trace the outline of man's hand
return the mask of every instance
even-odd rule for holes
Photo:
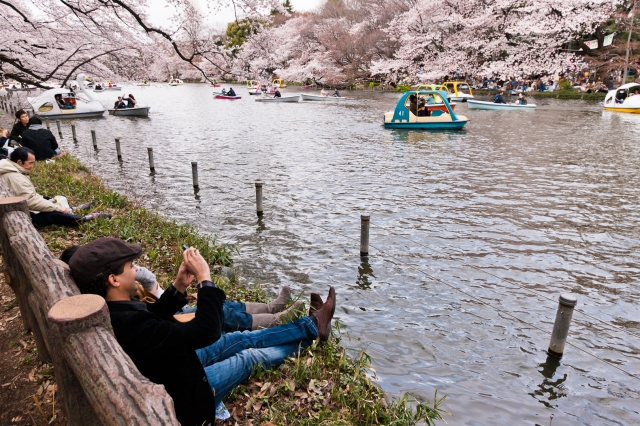
[[[64,208],[59,211],[64,214],[68,214],[72,213],[72,210],[68,208]]]
[[[207,281],[211,281],[211,275],[209,266],[205,259],[201,256],[197,249],[193,248],[189,248],[183,252],[183,256],[184,264],[190,273],[195,275],[197,282]]]
[[[174,282],[174,286],[180,293],[185,293],[187,289],[192,283],[195,276],[188,269],[184,262],[180,265],[178,273]]]

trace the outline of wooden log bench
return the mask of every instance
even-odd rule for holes
[[[164,386],[155,384],[142,376],[126,353],[122,349],[114,337],[105,300],[97,295],[81,295],[66,265],[53,256],[39,233],[32,225],[26,201],[21,197],[15,197],[0,178],[0,247],[2,251],[5,279],[15,294],[25,328],[33,333],[41,360],[53,364],[58,390],[70,426],[107,425],[178,425],[172,399],[166,392]]]

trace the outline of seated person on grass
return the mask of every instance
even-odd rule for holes
[[[290,319],[298,316],[304,305],[301,301],[294,302],[291,307],[285,309],[291,298],[289,286],[283,286],[277,299],[268,303],[236,302],[225,300],[223,306],[223,315],[224,319],[222,332],[247,331],[272,327],[283,323]],[[157,282],[155,274],[146,268],[135,264],[137,270],[135,279],[139,283],[136,298],[147,304],[153,304],[161,297],[164,291]],[[186,306],[176,312],[174,318],[181,322],[187,322],[195,317],[196,307]],[[60,259],[68,265],[70,259],[81,246],[71,246],[62,252]],[[312,307],[323,304],[320,296],[316,293],[311,293]]]
[[[37,228],[52,225],[77,226],[82,222],[90,221],[99,217],[111,217],[110,213],[94,213],[83,216],[72,214],[76,211],[88,209],[93,203],[86,203],[77,207],[65,208],[45,198],[37,192],[29,176],[30,171],[35,163],[35,153],[30,149],[23,146],[14,150],[10,155],[9,159],[0,159],[0,174],[5,185],[17,196],[21,196],[25,198],[29,209],[33,225]]]
[[[29,128],[24,131],[20,142],[21,145],[30,149],[35,153],[36,161],[43,161],[55,157],[65,155],[59,148],[56,138],[50,130],[43,128],[41,119],[37,116],[34,116],[29,119]]]
[[[70,271],[81,292],[100,295],[106,299],[116,339],[142,374],[154,383],[162,384],[173,399],[177,418],[183,426],[210,424],[215,423],[215,408],[232,389],[249,378],[257,365],[272,369],[313,343],[316,338],[327,342],[331,332],[331,322],[335,309],[335,290],[331,286],[327,301],[311,314],[287,324],[263,330],[222,334],[224,294],[211,280],[209,265],[196,249],[190,248],[183,252],[183,259],[174,282],[155,304],[148,305],[132,299],[137,290],[135,279],[138,269],[132,261],[142,255],[142,248],[115,238],[100,238],[82,246],[74,253],[69,262]],[[194,319],[188,322],[175,322],[173,314],[186,304],[186,291],[195,278],[198,283],[198,307]]]

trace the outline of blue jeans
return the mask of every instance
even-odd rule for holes
[[[318,335],[317,327],[310,317],[303,317],[293,322],[275,327],[261,330],[227,333],[210,346],[196,350],[197,355],[204,368],[208,380],[214,394],[215,403],[217,407],[223,399],[234,387],[248,379],[253,371],[255,366],[259,364],[266,369],[277,367],[283,363],[285,359],[296,354],[300,350],[310,346]]]
[[[252,316],[253,315],[246,313],[246,305],[242,302],[225,301],[223,305],[223,324],[222,331],[226,333],[241,331],[250,331],[252,327]],[[196,306],[192,307],[184,307],[180,313],[191,313],[196,312],[197,308]]]

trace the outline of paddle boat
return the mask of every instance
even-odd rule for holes
[[[274,79],[273,78],[272,83],[274,87],[282,88],[286,88],[287,86],[283,81],[282,79]]]
[[[172,75],[168,83],[169,86],[176,86],[183,85],[184,83],[182,80],[178,79],[174,79]]]
[[[109,114],[115,116],[129,116],[148,117],[149,113],[150,107],[146,106],[140,106],[142,107],[137,107],[112,109],[108,109]]]
[[[260,84],[258,81],[252,80],[247,80],[245,84],[246,87],[249,91],[254,90],[260,86]]]
[[[308,94],[302,94],[300,95],[303,101],[335,101],[346,100],[347,98],[340,96],[341,97],[333,96],[329,95],[329,96],[314,95]]]
[[[139,83],[137,83],[137,86],[150,86],[150,84],[149,80],[145,79],[144,79]]]
[[[90,92],[84,88],[83,83],[86,75],[80,74],[77,79],[79,90],[89,99],[86,100],[73,94],[69,89],[60,88],[50,89],[35,97],[27,99],[34,112],[45,118],[72,118],[95,117],[101,117],[105,110],[103,106],[100,102],[93,98]],[[62,109],[56,99],[57,94],[68,107]]]
[[[300,95],[294,95],[296,96],[292,96],[270,97],[264,97],[256,98],[255,101],[258,102],[292,102],[296,103],[300,101]]]
[[[421,98],[418,108],[419,109],[423,107],[428,109],[430,112],[433,111],[439,110],[444,112],[448,111],[443,101],[441,96],[437,94],[433,94],[426,97]],[[432,85],[419,85],[415,91],[428,90],[441,91],[449,93],[439,85],[430,84]],[[448,96],[447,99],[452,110],[454,110],[457,105],[455,102],[451,102]]]
[[[447,95],[445,91],[439,90],[421,90],[405,92],[401,97],[394,110],[384,114],[384,127],[395,129],[431,129],[435,130],[446,129],[460,129],[464,127],[468,121],[467,117],[455,114],[454,110],[446,99]],[[437,95],[444,105],[447,111],[438,110],[430,111],[426,106],[428,96]],[[425,106],[420,107],[421,104]]]
[[[121,89],[121,87],[114,83],[113,83],[109,80],[108,79],[106,83],[104,86],[105,90],[112,91],[120,91]]]
[[[640,113],[640,84],[636,83],[628,83],[608,92],[604,101],[604,110],[629,113]],[[639,94],[634,94],[637,90]]]
[[[249,94],[255,96],[262,95],[262,87],[263,87],[262,83],[258,82],[254,89],[249,89]],[[266,93],[269,95],[274,95],[276,90],[276,87],[272,86],[268,86],[267,89]]]
[[[229,96],[225,94],[219,93],[214,92],[214,97],[215,99],[232,100],[236,100],[241,99],[241,96]]]
[[[466,82],[447,82],[443,83],[442,88],[447,90],[451,94],[447,97],[451,100],[456,101],[460,101],[465,102],[471,99],[474,99],[470,85]]]
[[[523,105],[516,103],[511,103],[503,104],[484,101],[468,100],[467,103],[469,109],[494,110],[533,110],[536,108],[536,104],[527,104]]]

